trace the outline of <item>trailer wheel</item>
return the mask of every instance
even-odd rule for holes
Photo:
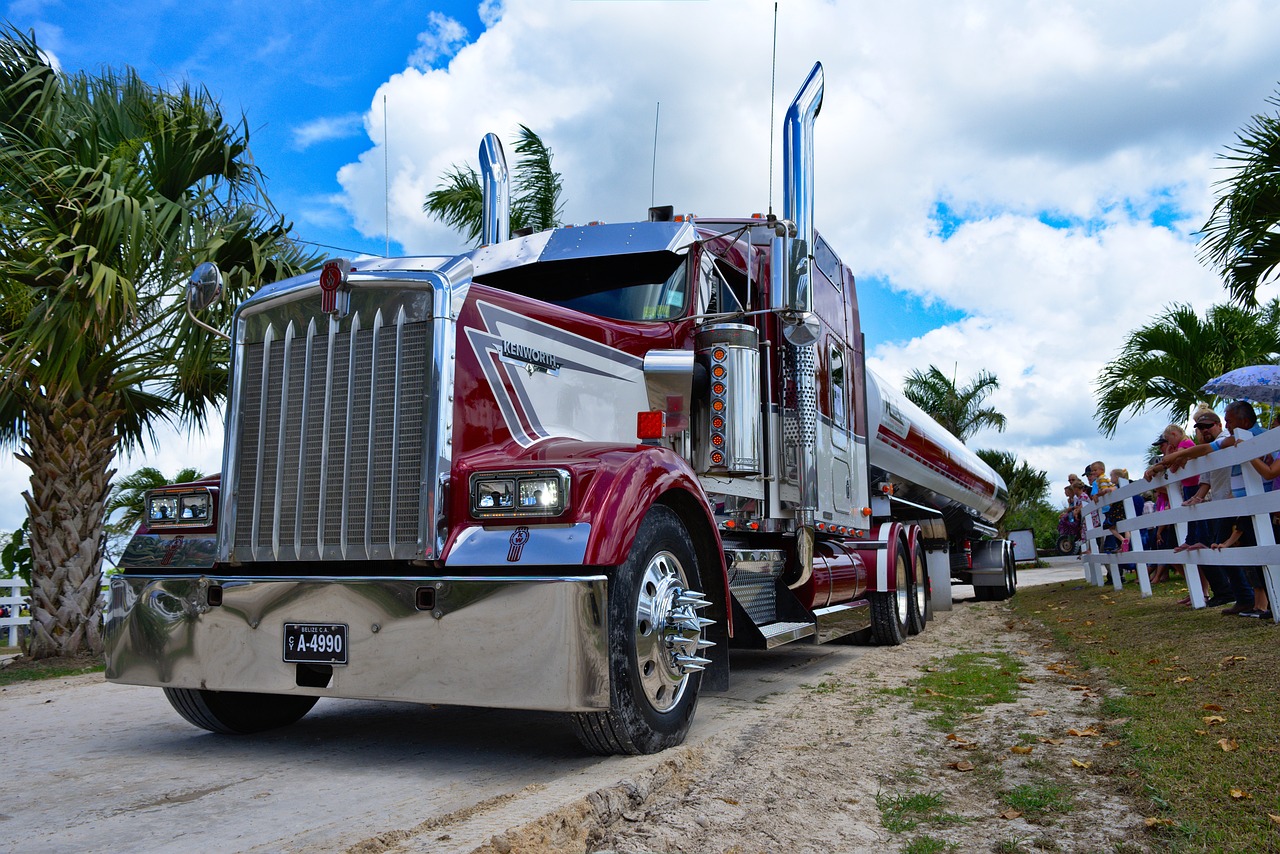
[[[212,732],[231,735],[256,733],[289,725],[303,718],[317,702],[317,697],[215,691],[198,689],[164,688],[164,694],[175,710],[191,724]]]
[[[697,705],[702,669],[711,662],[697,654],[710,643],[703,640],[703,629],[710,621],[697,615],[697,609],[710,604],[701,593],[697,560],[686,529],[674,510],[657,504],[645,515],[626,561],[617,568],[608,590],[610,681],[610,710],[602,712],[578,713],[573,716],[576,734],[586,748],[600,754],[651,754],[683,742]]]
[[[1064,556],[1074,554],[1076,549],[1076,538],[1068,534],[1064,534],[1057,539],[1057,552],[1060,556]]]
[[[975,586],[975,596],[980,601],[1002,601],[1010,598],[1015,594],[1017,586],[1016,567],[1011,554],[1006,551],[1003,560],[1003,575],[1002,584],[993,586]]]
[[[917,635],[924,631],[926,623],[932,616],[931,604],[929,600],[929,584],[923,556],[918,546],[911,553],[911,595],[907,622],[909,635]]]
[[[899,542],[894,561],[895,566],[896,590],[875,592],[869,595],[871,608],[872,636],[877,645],[899,645],[903,643],[909,631],[908,622],[912,599],[905,545]]]

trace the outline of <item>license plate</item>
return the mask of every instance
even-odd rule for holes
[[[283,661],[291,663],[348,664],[348,625],[339,624],[285,623],[284,628],[284,644]]]

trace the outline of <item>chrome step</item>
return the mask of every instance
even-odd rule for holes
[[[816,635],[816,624],[811,622],[778,622],[758,627],[765,640],[767,649],[771,649],[778,646]]]

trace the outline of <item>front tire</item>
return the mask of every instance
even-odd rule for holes
[[[317,697],[214,691],[198,689],[164,688],[165,696],[176,711],[191,724],[214,733],[233,735],[257,733],[289,725],[303,718],[317,702]]]
[[[701,581],[696,557],[687,531],[676,512],[657,504],[646,513],[626,561],[618,567],[608,587],[610,683],[610,710],[602,712],[578,713],[573,716],[575,732],[585,748],[600,754],[651,754],[684,742],[696,707],[703,667],[711,662],[698,656],[697,651],[711,644],[703,639],[703,628],[709,621],[697,616],[697,609],[709,604],[700,594]]]

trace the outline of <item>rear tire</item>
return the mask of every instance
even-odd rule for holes
[[[909,615],[914,597],[911,590],[905,544],[899,542],[894,561],[896,590],[869,593],[872,623],[872,637],[878,645],[896,646],[902,644],[909,632]]]
[[[1057,553],[1061,556],[1070,555],[1076,553],[1077,542],[1076,538],[1069,535],[1063,535],[1058,538],[1057,543]]]
[[[910,606],[908,614],[908,634],[917,635],[924,631],[927,622],[931,617],[931,604],[929,600],[929,587],[927,573],[923,556],[918,547],[910,554],[911,564],[911,589]]]
[[[701,594],[698,563],[687,530],[674,510],[657,504],[646,513],[626,561],[618,567],[608,586],[608,637],[610,668],[610,710],[602,712],[573,714],[575,734],[587,749],[600,754],[651,754],[682,743],[687,733],[697,704],[703,665],[678,661],[677,655],[697,658],[703,634],[695,606],[676,602],[682,596]]]
[[[895,594],[891,592],[878,592],[869,594],[872,624],[872,638],[877,645],[888,646],[901,645],[905,640],[906,630],[898,614],[898,604]]]
[[[290,725],[305,716],[317,702],[317,697],[214,691],[198,689],[164,688],[165,696],[176,711],[191,724],[214,733],[231,735],[256,733]]]

